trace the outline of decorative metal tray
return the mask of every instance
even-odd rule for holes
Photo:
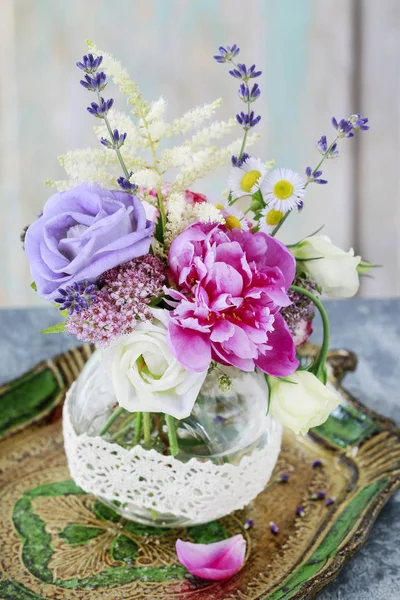
[[[88,345],[38,365],[30,373],[0,388],[0,511],[3,521],[0,533],[0,598],[7,600],[73,599],[144,600],[289,600],[311,598],[337,574],[364,542],[378,513],[400,482],[400,430],[390,421],[367,409],[340,387],[344,373],[355,369],[356,357],[345,350],[330,353],[331,381],[343,394],[344,402],[323,426],[316,428],[306,439],[286,434],[275,474],[291,473],[288,483],[272,482],[249,508],[213,523],[184,530],[153,529],[125,521],[76,486],[70,479],[64,454],[60,422],[62,401],[66,392],[92,351]],[[176,561],[174,546],[177,537],[203,542],[214,541],[241,532],[248,541],[247,561],[241,572],[227,582],[208,582],[196,580]],[[311,499],[312,493],[323,490],[337,499],[330,505]],[[270,532],[269,521],[279,524],[278,536]],[[250,518],[254,520],[254,527],[246,531],[244,524]],[[297,505],[304,507],[304,518],[296,514]],[[323,462],[323,467],[313,468],[312,464],[317,458]],[[309,344],[305,351],[312,355],[316,349]]]

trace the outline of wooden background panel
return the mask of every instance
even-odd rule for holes
[[[373,131],[367,144],[359,144],[358,193],[358,215],[359,247],[361,252],[372,261],[383,266],[374,273],[374,279],[365,279],[362,290],[364,295],[373,296],[382,292],[386,295],[400,295],[400,170],[399,166],[400,112],[400,4],[397,0],[386,0],[382,3],[362,1],[362,12],[360,79],[360,99],[363,111],[373,117]]]
[[[400,3],[395,0],[381,0],[378,4],[365,0],[252,0],[246,4],[239,0],[84,0],[1,0],[0,49],[2,57],[0,115],[0,199],[1,305],[22,305],[41,301],[29,290],[29,271],[19,243],[19,228],[33,220],[50,194],[41,181],[64,176],[55,158],[69,149],[97,144],[91,129],[93,121],[84,109],[92,98],[79,84],[80,74],[74,64],[85,51],[84,39],[89,36],[120,59],[140,85],[146,97],[153,100],[162,95],[168,99],[171,118],[190,108],[221,96],[225,99],[219,117],[226,120],[240,110],[236,81],[228,75],[225,66],[216,64],[211,57],[218,45],[237,43],[242,49],[242,61],[255,62],[264,71],[260,81],[262,95],[256,106],[263,117],[260,126],[263,138],[251,152],[300,171],[319,160],[314,144],[323,132],[332,136],[331,116],[345,116],[358,108],[370,116],[373,129],[358,140],[343,140],[340,159],[329,162],[325,171],[330,185],[311,188],[303,214],[290,217],[282,238],[293,242],[325,223],[327,232],[337,244],[347,249],[351,245],[371,260],[385,265],[363,288],[368,295],[399,294],[398,191],[397,149],[399,121],[398,74]],[[226,169],[196,185],[215,197],[226,184]],[[119,108],[124,108],[124,99],[109,86]]]

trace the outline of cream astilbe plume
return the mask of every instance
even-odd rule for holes
[[[222,103],[222,99],[220,98],[212,102],[201,107],[196,107],[186,112],[182,117],[175,119],[170,127],[170,136],[188,133],[191,129],[195,129],[201,126],[203,122],[211,118]]]
[[[227,121],[216,121],[207,127],[203,128],[192,136],[191,140],[187,141],[186,144],[191,148],[195,149],[199,147],[209,145],[210,141],[214,139],[220,139],[225,136],[231,133],[233,129],[238,126],[236,119],[234,118]]]
[[[184,167],[182,169],[171,186],[171,191],[175,192],[179,192],[188,188],[198,179],[202,178],[219,167],[227,165],[232,155],[237,154],[240,150],[242,143],[242,138],[239,138],[227,146],[222,148],[214,147],[210,147],[192,154],[192,159],[191,163]],[[247,137],[247,147],[251,146],[260,138],[260,134],[254,134]]]
[[[141,118],[148,113],[150,109],[148,103],[144,101],[138,85],[131,79],[127,70],[123,68],[120,62],[113,58],[110,54],[99,49],[97,47],[90,39],[86,39],[86,44],[90,52],[103,56],[103,60],[102,64],[108,75],[113,79],[114,83],[118,86],[122,93],[127,96],[127,100],[131,108],[133,113],[136,117]]]
[[[179,234],[190,225],[198,221],[206,223],[211,222],[224,224],[225,220],[220,210],[210,203],[203,203],[190,205],[185,201],[185,197],[183,193],[171,193],[168,197],[166,202],[167,216],[167,226],[165,238],[166,245],[169,246],[175,238]]]

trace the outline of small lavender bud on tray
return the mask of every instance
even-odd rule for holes
[[[324,491],[318,491],[318,492],[311,494],[310,498],[313,500],[323,500],[326,496],[326,492]]]
[[[270,522],[270,529],[272,533],[276,535],[277,534],[279,533],[279,529],[276,523],[272,522]]]

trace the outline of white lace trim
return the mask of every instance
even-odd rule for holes
[[[246,506],[262,491],[269,480],[277,460],[281,445],[282,427],[272,417],[268,417],[268,443],[262,448],[244,456],[238,465],[227,464],[217,465],[209,461],[202,462],[195,458],[184,463],[172,457],[163,455],[154,450],[146,450],[139,445],[127,450],[117,444],[108,442],[99,436],[91,437],[86,434],[77,435],[73,427],[70,416],[70,400],[73,386],[68,393],[64,406],[63,421],[64,440],[69,469],[74,482],[87,492],[108,501],[119,501],[126,511],[126,515],[134,514],[136,508],[154,510],[159,514],[167,514],[189,520],[193,523],[202,523],[219,518]]]

